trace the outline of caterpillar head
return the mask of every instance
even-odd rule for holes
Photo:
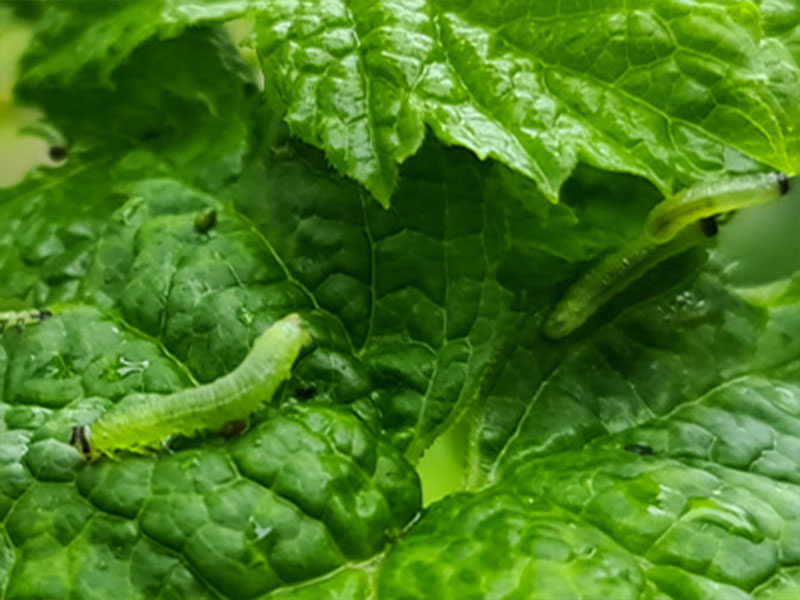
[[[79,425],[72,428],[71,434],[69,442],[73,446],[82,454],[87,461],[92,461],[94,457],[91,446],[91,429],[89,425]]]

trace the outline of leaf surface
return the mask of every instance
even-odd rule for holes
[[[719,172],[760,169],[743,154],[791,170],[795,104],[786,104],[796,83],[791,2],[650,2],[632,11],[616,3],[560,3],[560,12],[530,3],[406,2],[153,2],[48,6],[19,90],[40,103],[71,142],[65,165],[36,171],[17,187],[0,192],[0,309],[49,308],[55,315],[23,329],[12,325],[0,333],[0,598],[247,598],[276,599],[556,598],[792,598],[800,588],[800,342],[800,278],[753,290],[734,290],[701,247],[666,261],[611,301],[571,336],[557,343],[541,336],[541,325],[565,289],[604,255],[638,237],[647,213],[668,187]],[[68,443],[71,426],[91,421],[131,392],[169,392],[213,380],[235,368],[263,328],[292,311],[301,313],[314,339],[284,386],[239,435],[170,439],[170,452],[87,465]],[[463,427],[468,480],[460,492],[424,508],[415,463],[434,439]],[[672,91],[625,88],[636,68],[605,80],[628,49],[649,60],[638,72],[662,76],[676,65],[725,66],[717,107],[706,115],[686,70]],[[256,41],[268,77],[264,92],[223,31],[191,26],[223,22],[249,12],[256,16]],[[746,107],[751,120],[739,123],[725,107]],[[376,204],[353,177],[384,201],[393,193],[388,210]],[[212,209],[217,219],[208,228],[196,225]],[[440,138],[423,140],[426,125]]]
[[[798,591],[800,500],[800,378],[796,335],[800,310],[796,302],[765,309],[743,303],[706,278],[659,301],[634,310],[565,354],[556,370],[546,377],[495,460],[494,482],[475,493],[457,495],[435,504],[409,536],[394,548],[381,565],[380,598],[459,598],[479,590],[485,597],[508,598],[789,598]],[[483,405],[497,410],[502,404],[496,401]],[[484,427],[497,426],[500,415]]]
[[[398,182],[398,166],[420,149],[428,127],[443,142],[468,148],[481,158],[490,157],[533,179],[546,197],[554,200],[580,160],[607,170],[633,173],[647,178],[666,195],[679,187],[720,173],[753,169],[752,159],[795,175],[800,164],[797,98],[800,94],[794,4],[772,3],[650,0],[633,9],[618,1],[558,3],[421,0],[342,1],[275,0],[211,2],[150,0],[136,4],[63,3],[47,12],[19,89],[31,100],[46,104],[55,86],[83,81],[109,83],[112,72],[151,38],[173,38],[189,26],[227,21],[248,14],[255,18],[254,38],[264,72],[268,103],[281,108],[294,134],[323,149],[334,167],[365,185],[375,198],[387,206]],[[168,95],[183,76],[177,73],[168,78]],[[213,97],[195,98],[212,107]],[[147,27],[139,25],[146,13]]]

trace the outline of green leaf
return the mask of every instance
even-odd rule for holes
[[[0,309],[49,308],[51,319],[0,333],[0,598],[373,598],[790,598],[799,590],[800,354],[797,279],[754,290],[733,291],[700,249],[670,259],[611,301],[573,335],[557,343],[541,337],[540,327],[562,292],[598,258],[639,236],[646,214],[668,186],[713,172],[760,168],[731,149],[736,147],[761,159],[792,155],[794,51],[777,15],[790,4],[762,3],[654,2],[624,15],[624,36],[612,37],[616,4],[607,3],[587,18],[563,3],[546,36],[522,35],[539,17],[517,18],[530,4],[411,3],[353,3],[340,29],[338,3],[311,4],[252,3],[266,73],[283,65],[258,98],[249,72],[222,31],[187,27],[243,15],[244,2],[151,2],[50,4],[19,89],[41,103],[72,142],[70,157],[59,169],[40,169],[14,189],[0,191]],[[332,121],[293,121],[291,77],[312,73],[318,41],[342,42],[345,51],[318,80],[320,92],[353,93],[336,79],[354,38],[359,42],[355,66],[367,81],[395,82],[391,67],[417,50],[403,28],[419,13],[427,18],[413,22],[432,37],[432,61],[493,90],[492,67],[524,66],[508,76],[547,84],[536,109],[556,103],[562,125],[552,186],[504,156],[502,138],[481,139],[494,163],[420,135],[426,121],[443,140],[476,149],[445,132],[474,131],[471,121],[428,123],[434,96],[396,93],[420,118],[380,121],[385,133],[400,123],[412,123],[413,158],[391,140],[379,162],[360,154],[358,179],[388,194],[398,182],[389,210],[376,205],[357,183],[330,168],[331,149],[358,128],[326,141]],[[231,372],[263,328],[290,312],[301,312],[315,340],[284,386],[239,436],[209,435],[168,440],[170,452],[87,464],[68,442],[71,426],[88,423],[131,392],[169,393]],[[591,55],[593,40],[645,44],[630,26],[670,9],[667,28],[681,45],[652,71],[696,48],[715,65],[722,55],[736,98],[778,146],[762,147],[749,124],[694,125],[692,143],[661,139],[680,130],[669,112],[649,121],[648,102],[616,105],[622,84],[611,86],[603,112],[582,123],[575,112],[603,74],[575,74],[581,94],[555,94],[567,67],[541,69],[551,39],[571,40],[552,61],[592,60],[598,68],[614,63],[614,53]],[[441,433],[465,430],[469,481],[463,491],[422,510],[419,477],[412,464]],[[621,123],[645,141],[624,159],[648,162],[657,145],[665,162],[650,174],[584,136]],[[502,94],[483,98],[514,136],[543,114],[518,97],[509,111]],[[293,137],[271,112],[282,102],[294,131],[306,131],[322,152]],[[545,168],[548,154],[519,154]],[[168,124],[160,136],[147,135],[153,122]],[[215,224],[196,227],[213,209]],[[643,173],[650,181],[606,170]]]
[[[658,199],[651,187],[641,181],[585,169],[565,191],[564,206],[552,207],[527,180],[498,165],[483,164],[464,151],[447,151],[438,144],[429,142],[406,166],[392,207],[385,211],[363,196],[357,187],[323,169],[323,157],[308,147],[279,135],[271,139],[270,160],[248,172],[237,182],[235,205],[254,220],[293,278],[313,297],[316,306],[337,316],[348,335],[350,349],[372,374],[371,397],[383,415],[382,423],[397,446],[407,448],[408,457],[416,458],[475,401],[488,370],[501,355],[525,313],[552,305],[555,287],[576,272],[576,263],[596,257],[637,234],[647,210]],[[605,194],[608,186],[637,199],[626,208]],[[512,271],[510,264],[527,263],[529,272]]]
[[[507,373],[519,360],[514,343],[539,327],[512,329],[525,314],[545,312],[555,299],[553,288],[582,269],[580,263],[634,236],[655,195],[639,182],[586,170],[567,190],[562,207],[532,198],[514,202],[526,185],[516,175],[433,145],[408,165],[397,203],[386,213],[362,196],[357,187],[324,169],[318,153],[280,134],[268,136],[273,149],[255,148],[256,158],[236,181],[219,193],[186,184],[179,168],[141,150],[97,165],[73,162],[40,181],[34,178],[6,194],[1,206],[7,215],[26,214],[24,223],[8,218],[4,271],[16,281],[27,230],[33,240],[59,238],[66,228],[50,215],[80,188],[87,212],[64,213],[93,232],[73,283],[41,278],[57,255],[46,256],[11,296],[53,306],[56,316],[36,326],[4,333],[2,347],[3,485],[9,598],[56,595],[72,590],[102,598],[110,588],[129,598],[165,593],[243,597],[275,589],[279,597],[368,598],[373,580],[354,563],[378,556],[380,597],[438,590],[453,548],[475,553],[481,582],[466,577],[448,593],[475,591],[507,579],[509,565],[527,565],[529,551],[518,558],[502,541],[520,528],[547,557],[586,553],[586,560],[542,576],[549,582],[568,580],[604,596],[652,587],[736,592],[698,577],[682,565],[642,568],[637,553],[600,525],[573,516],[580,508],[559,504],[560,476],[573,471],[578,479],[601,468],[626,472],[640,459],[623,448],[633,443],[650,444],[662,462],[671,460],[646,416],[616,437],[601,436],[585,457],[581,447],[607,423],[635,423],[623,396],[616,399],[617,416],[599,409],[597,423],[583,428],[575,413],[537,413],[557,438],[561,427],[589,432],[565,445],[529,456],[538,443],[509,443],[501,481],[488,490],[443,501],[381,563],[378,555],[420,508],[415,472],[377,432],[383,428],[400,447],[424,446],[458,411],[470,407],[480,384],[485,415],[515,413],[497,399],[500,389],[535,389],[533,377],[547,362],[530,355],[511,379]],[[265,412],[242,438],[185,440],[174,455],[86,466],[66,441],[71,424],[88,421],[130,391],[168,391],[225,373],[236,365],[263,324],[299,309],[315,324],[316,350],[301,360],[276,409]],[[562,360],[575,386],[616,381],[587,347],[653,323],[646,339],[672,341],[677,355],[699,363],[685,384],[714,382],[702,360],[709,336],[718,340],[724,365],[754,354],[774,363],[799,351],[793,338],[783,341],[798,317],[790,291],[783,292],[779,309],[753,308],[707,277],[691,288],[650,304],[618,321],[615,306],[588,325],[586,342],[543,343],[549,361]],[[477,241],[497,254],[477,276],[484,302],[509,325],[484,338],[477,320],[463,336],[483,352],[454,379],[436,379],[426,357],[446,365],[447,337],[424,337],[443,328],[444,319],[426,328],[432,309],[412,309],[427,295],[417,292],[455,286],[460,270],[416,257],[438,237],[464,252]],[[640,215],[604,196],[609,187],[643,198]],[[207,234],[195,231],[195,218],[211,205],[219,212],[216,226]],[[380,281],[409,271],[414,281],[373,296]],[[398,423],[396,397],[419,398],[407,421]],[[628,376],[660,361],[648,353],[629,352],[641,362],[622,371]],[[438,309],[455,322],[470,296],[459,290],[459,302]],[[404,234],[407,251],[381,252],[383,241]],[[340,272],[347,287],[326,294],[324,282]],[[339,300],[353,297],[361,285],[368,291],[355,309]],[[676,311],[673,321],[651,317],[667,306]],[[313,401],[297,404],[306,386],[315,385]],[[52,578],[38,577],[45,565],[58,565]],[[54,515],[45,523],[31,517],[42,509]],[[468,543],[492,531],[485,548]],[[606,569],[632,578],[597,578]],[[359,329],[365,316],[388,314]],[[450,232],[467,233],[463,249]],[[461,508],[475,506],[477,523]],[[510,555],[516,562],[489,560]],[[723,377],[739,377],[731,366]],[[420,202],[434,196],[445,203]]]
[[[274,82],[285,102],[290,126],[302,138],[325,148],[334,166],[365,183],[378,199],[387,201],[395,176],[389,166],[404,159],[418,146],[426,124],[445,142],[466,146],[479,156],[496,158],[535,180],[545,194],[553,199],[580,159],[603,168],[642,174],[667,194],[675,184],[704,177],[709,171],[734,167],[726,145],[764,162],[792,172],[798,170],[798,139],[790,124],[798,118],[790,83],[781,81],[779,90],[762,79],[765,67],[782,48],[763,53],[759,11],[754,4],[734,4],[649,2],[633,11],[617,2],[556,4],[495,2],[475,4],[449,1],[326,3],[323,11],[317,3],[275,1],[258,20],[259,45],[266,58],[267,79]]]
[[[38,291],[56,314],[42,323],[4,332],[1,342],[0,451],[0,519],[4,520],[0,567],[6,598],[55,597],[76,593],[84,597],[153,597],[160,593],[196,597],[248,597],[301,582],[374,556],[417,511],[420,503],[417,475],[396,449],[382,441],[352,398],[338,396],[337,389],[353,390],[355,374],[344,373],[330,386],[331,399],[303,406],[291,398],[298,381],[284,389],[285,403],[261,415],[239,438],[178,441],[173,455],[86,464],[67,442],[72,425],[89,422],[129,392],[168,392],[224,373],[237,363],[258,331],[282,313],[313,308],[300,289],[294,287],[247,220],[221,207],[217,225],[210,234],[195,232],[194,220],[201,208],[220,200],[168,178],[138,180],[141,154],[111,167],[84,165],[83,177],[106,190],[83,196],[89,206],[117,205],[89,246],[91,256],[74,275],[79,285],[58,285],[32,280],[17,292],[20,300]],[[341,353],[341,331],[323,314],[309,314],[319,346],[304,359],[323,379],[352,359]],[[63,230],[46,219],[63,197],[43,186],[26,225],[38,224],[42,240]],[[19,240],[12,226],[8,268],[15,269]],[[12,198],[1,207],[13,214],[26,197]],[[324,357],[340,356],[331,366]],[[79,224],[84,215],[71,213]]]
[[[181,131],[131,151],[120,141],[71,154],[62,168],[38,170],[16,188],[0,191],[0,272],[6,281],[1,298],[3,307],[42,306],[54,312],[51,318],[25,328],[9,327],[0,340],[0,598],[53,598],[77,594],[86,598],[219,597],[242,598],[291,588],[376,557],[420,509],[419,478],[399,450],[382,439],[376,410],[369,399],[370,375],[352,351],[348,335],[338,316],[322,308],[286,267],[265,236],[233,203],[251,134],[236,127],[252,114],[234,67],[221,69],[238,103],[236,113],[199,133]],[[259,332],[282,315],[303,311],[316,340],[273,406],[262,411],[242,436],[173,440],[173,453],[86,464],[68,442],[71,426],[90,422],[112,404],[133,392],[166,393],[226,374],[240,361]],[[150,51],[172,53],[178,45],[207,49],[208,34],[197,32]],[[189,160],[227,129],[233,131],[216,149],[218,161]],[[217,211],[216,224],[206,232],[196,229],[196,218],[211,208]],[[188,122],[207,123],[202,113],[182,114],[180,105],[167,105]],[[248,162],[256,174],[265,169],[260,153]],[[122,86],[139,71],[118,71]],[[334,191],[354,188],[332,176]]]
[[[788,49],[795,61],[800,60],[800,4],[795,0],[762,0],[761,7],[767,33],[772,37],[778,38],[783,45]],[[785,64],[783,68],[787,74],[790,70]],[[772,50],[778,50],[779,46],[776,44]]]
[[[635,312],[625,313],[583,339],[575,340],[566,347],[545,340],[533,327],[523,334],[516,348],[509,355],[504,372],[499,374],[493,390],[485,390],[490,400],[476,417],[474,436],[479,440],[473,460],[480,471],[497,478],[510,466],[536,457],[585,445],[591,439],[647,423],[703,396],[728,381],[778,366],[800,355],[800,346],[791,332],[798,319],[795,305],[757,308],[744,301],[707,274],[662,300],[646,302]],[[515,398],[505,397],[506,379],[526,388],[526,394]],[[522,372],[521,365],[533,362],[540,368]],[[632,297],[620,299],[620,304],[630,306]]]
[[[28,58],[20,89],[33,101],[46,102],[50,91],[64,85],[114,85],[113,72],[151,38],[173,38],[189,26],[226,21],[246,14],[256,16],[255,43],[264,69],[267,102],[282,109],[294,134],[322,149],[335,168],[362,183],[386,207],[398,184],[398,165],[419,150],[428,126],[443,142],[468,148],[481,158],[492,157],[534,180],[544,195],[554,200],[580,160],[603,169],[640,174],[667,195],[675,188],[726,171],[752,170],[750,158],[795,175],[800,165],[800,137],[794,123],[800,120],[797,29],[791,26],[796,7],[790,3],[716,2],[651,0],[632,9],[618,2],[575,2],[568,5],[528,2],[469,3],[439,0],[365,2],[264,0],[253,3],[149,0],[137,3],[59,3],[50,7]],[[181,73],[168,78],[167,93],[182,95]],[[169,71],[169,65],[159,65],[157,72]]]
[[[587,170],[569,206],[552,207],[527,181],[502,167],[481,163],[468,153],[430,144],[407,166],[395,205],[388,213],[369,200],[356,185],[328,170],[321,154],[290,137],[282,126],[257,123],[246,139],[223,143],[218,150],[236,177],[207,177],[218,165],[183,159],[208,143],[201,133],[169,136],[151,151],[148,145],[128,151],[123,144],[70,156],[63,168],[39,170],[19,186],[0,194],[0,272],[11,283],[3,292],[4,304],[50,307],[56,315],[42,324],[7,331],[2,338],[3,408],[9,471],[15,473],[3,495],[11,529],[7,548],[8,598],[83,590],[100,574],[104,583],[134,598],[164,583],[165,572],[180,572],[175,593],[193,593],[197,586],[233,597],[310,585],[310,596],[368,586],[362,570],[313,583],[312,578],[376,555],[414,515],[420,505],[418,477],[396,448],[415,458],[476,399],[483,376],[503,350],[508,330],[530,301],[538,305],[552,300],[551,282],[568,276],[557,269],[615,246],[636,231],[655,196],[647,185]],[[72,425],[88,422],[130,392],[167,392],[230,372],[245,355],[251,341],[268,323],[297,310],[312,324],[316,348],[300,360],[274,411],[266,411],[241,440],[206,439],[175,441],[175,455],[85,466],[67,442]],[[261,529],[283,523],[309,537],[297,558],[262,549],[239,512],[221,517],[205,505],[230,492],[230,506],[265,511]],[[504,257],[514,243],[524,252],[542,249],[538,262],[550,275],[518,294]],[[35,510],[63,505],[77,532],[60,539],[60,520],[28,532]],[[600,189],[625,184],[642,199],[636,211],[602,199]],[[68,564],[78,558],[89,561],[79,573],[61,567],[53,580],[34,577],[43,564]],[[241,96],[235,113],[219,129],[261,110]],[[194,223],[210,208],[218,211],[215,227],[199,233]],[[275,493],[292,503],[284,512],[270,513]],[[293,452],[283,467],[269,462],[287,446]],[[148,567],[157,556],[172,557],[163,571]],[[170,509],[202,520],[180,525]],[[206,36],[197,33],[179,43],[206,45]],[[244,160],[234,159],[250,141],[259,140]],[[122,581],[134,563],[142,573]],[[63,209],[80,197],[79,210]],[[230,85],[243,85],[233,72]],[[203,131],[213,139],[218,127]]]
[[[148,148],[191,170],[190,177],[202,177],[201,183],[217,187],[240,171],[247,147],[246,138],[247,125],[239,112],[251,100],[255,90],[252,74],[224,31],[198,29],[164,42],[142,40],[142,45],[132,47],[121,64],[111,61],[115,69],[102,75],[88,68],[74,74],[65,88],[63,78],[72,72],[65,65],[75,65],[71,60],[53,66],[64,68],[51,77],[39,79],[37,73],[59,54],[33,45],[24,58],[22,76],[16,88],[17,96],[41,107],[63,135],[70,153],[113,154],[136,146]],[[188,69],[187,64],[203,63],[203,69]],[[39,38],[33,38],[38,43],[45,43]]]
[[[790,597],[798,591],[797,566],[800,556],[800,349],[794,332],[800,322],[800,306],[796,302],[762,310],[747,304],[706,277],[673,292],[663,300],[642,305],[562,354],[554,371],[544,377],[496,459],[495,483],[477,493],[457,495],[434,505],[408,538],[394,547],[380,567],[380,598],[461,598],[465,596],[543,598],[672,598],[676,599]],[[504,406],[490,397],[485,403],[487,413]],[[528,346],[528,360],[535,359],[536,346]]]

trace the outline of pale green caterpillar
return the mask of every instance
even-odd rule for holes
[[[273,324],[258,337],[248,355],[233,371],[208,384],[166,395],[150,394],[137,394],[126,397],[90,425],[80,425],[73,428],[71,442],[89,461],[94,460],[103,455],[112,457],[120,450],[143,454],[161,447],[168,438],[176,434],[191,436],[202,431],[223,431],[228,424],[246,419],[265,401],[269,401],[279,385],[289,376],[292,366],[301,350],[311,337],[297,314],[292,314]]]
[[[27,325],[37,323],[52,316],[52,313],[48,310],[29,309],[31,310],[13,311],[8,311],[0,312],[0,332],[4,331],[7,326],[16,326],[21,328]]]
[[[732,179],[723,183],[702,183],[682,191],[656,206],[650,213],[645,224],[645,231],[654,242],[664,243],[675,237],[682,229],[701,219],[747,207],[771,203],[777,201],[790,190],[790,180],[782,171],[772,173],[744,176]]]
[[[549,316],[543,327],[544,334],[553,339],[565,337],[580,327],[604,304],[656,265],[717,233],[717,216],[741,208],[769,203],[779,199],[789,191],[791,181],[784,173],[777,172],[768,174],[745,176],[715,185],[704,183],[681,192],[659,204],[650,213],[645,224],[645,234],[617,251],[605,257],[571,286]]]
[[[553,339],[560,339],[570,334],[582,325],[604,304],[659,263],[682,252],[691,246],[701,243],[706,237],[701,226],[688,228],[674,239],[665,244],[654,243],[644,234],[617,251],[605,257],[572,285],[556,306],[545,323],[543,330],[546,335]]]

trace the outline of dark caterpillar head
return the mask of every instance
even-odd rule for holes
[[[53,161],[60,162],[66,159],[68,155],[68,151],[66,147],[62,146],[55,145],[50,147],[48,151],[49,156]]]
[[[706,237],[713,237],[717,235],[719,231],[719,224],[716,216],[710,216],[712,217],[707,217],[700,220],[700,226],[703,233]]]
[[[785,195],[789,192],[791,187],[789,178],[785,173],[778,171],[776,175],[781,195]]]
[[[73,426],[71,433],[69,443],[79,451],[84,457],[88,461],[92,460],[91,437],[91,431],[90,426],[86,425]]]
[[[222,432],[224,437],[230,439],[228,438],[236,437],[244,433],[248,428],[248,422],[244,420],[235,420],[227,422],[223,427],[223,431]]]

